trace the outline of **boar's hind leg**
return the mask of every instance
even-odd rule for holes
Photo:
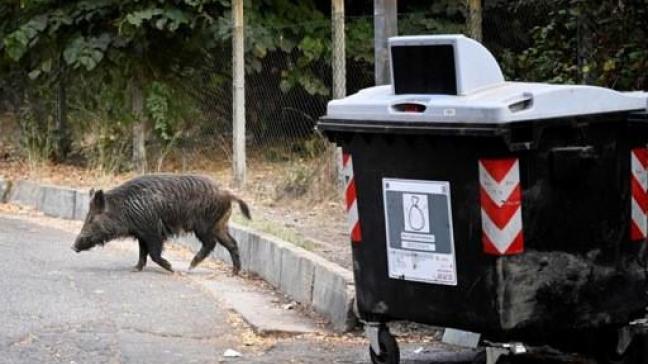
[[[238,246],[236,241],[227,231],[223,229],[219,229],[216,233],[218,240],[228,251],[230,255],[232,261],[233,267],[233,274],[238,275],[241,266],[240,262],[239,251]]]
[[[161,256],[162,250],[162,240],[153,241],[147,240],[147,244],[149,255],[153,261],[166,270],[173,273],[173,270],[171,265],[166,259]]]
[[[201,242],[202,243],[202,247],[191,261],[189,269],[193,269],[203,261],[213,250],[216,244],[216,240],[214,235],[212,233],[208,233],[197,231],[196,235]]]
[[[142,271],[143,267],[146,265],[148,253],[148,249],[146,243],[140,239],[138,239],[139,249],[139,259],[136,265],[133,270],[136,271]]]

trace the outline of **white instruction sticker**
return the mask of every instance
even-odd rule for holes
[[[457,285],[456,261],[455,257],[450,200],[450,184],[445,181],[426,181],[383,178],[383,193],[385,212],[388,270],[390,278],[445,285]]]

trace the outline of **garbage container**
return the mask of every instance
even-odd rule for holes
[[[348,97],[328,102],[327,114],[318,121],[317,128],[342,149],[358,311],[362,320],[375,329],[370,337],[373,362],[398,362],[398,345],[383,324],[392,320],[406,320],[476,332],[494,340],[521,340],[561,345],[598,330],[619,329],[644,316],[648,301],[647,213],[648,209],[648,120],[636,112],[647,110],[647,93],[624,93],[600,87],[505,81],[496,60],[483,45],[461,35],[396,37],[389,40],[393,84],[368,88]]]

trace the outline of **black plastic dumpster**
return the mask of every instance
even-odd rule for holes
[[[573,350],[595,351],[607,345],[620,356],[627,346],[627,336],[620,344],[618,332],[639,332],[632,327],[646,314],[648,281],[647,225],[648,197],[648,119],[637,112],[647,109],[646,93],[622,93],[599,87],[506,82],[493,56],[480,44],[462,36],[419,36],[390,38],[393,84],[366,89],[344,99],[331,101],[317,128],[343,149],[358,310],[363,321],[376,329],[370,336],[373,362],[398,362],[398,346],[383,324],[393,320],[406,320],[481,333],[483,338],[502,341],[518,340]]]

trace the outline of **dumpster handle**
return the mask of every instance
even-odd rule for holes
[[[404,113],[423,113],[427,109],[426,105],[417,102],[413,102],[409,101],[410,102],[406,102],[398,103],[391,105],[391,109],[395,112]]]
[[[577,155],[579,158],[588,160],[591,159],[595,159],[597,156],[594,147],[590,145],[586,145],[584,146],[578,146],[556,147],[550,149],[551,154],[563,156],[566,155],[570,156]]]
[[[530,92],[525,92],[517,99],[509,103],[508,107],[511,113],[516,113],[527,110],[533,107],[533,94],[529,93]]]

